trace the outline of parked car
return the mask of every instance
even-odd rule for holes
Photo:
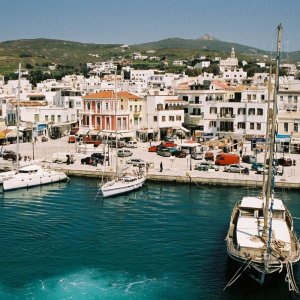
[[[137,142],[135,141],[128,141],[125,145],[125,147],[130,148],[137,148],[138,146]]]
[[[86,157],[81,159],[81,164],[91,165],[94,166],[98,166],[96,165],[100,163],[102,164],[101,160],[100,162],[96,157]]]
[[[206,151],[204,158],[206,159],[204,160],[213,161],[214,159],[214,153],[209,151],[207,153]]]
[[[175,155],[179,150],[175,147],[167,147],[167,150],[172,154],[170,155]]]
[[[104,161],[104,158],[107,162],[109,159],[109,158],[107,154],[103,155],[105,154],[98,152],[94,153],[93,154],[92,152],[91,157],[94,157],[101,161]]]
[[[262,173],[268,174],[269,169],[267,165],[264,169],[263,166],[263,165],[260,167],[258,167],[256,173],[259,174],[264,174]],[[275,175],[280,175],[282,176],[284,171],[283,168],[283,166],[279,165],[280,166],[275,166]]]
[[[165,138],[164,136],[164,141],[170,141],[174,143],[174,139],[170,136],[166,136]]]
[[[174,143],[174,141],[165,141],[161,143],[160,146],[163,147],[167,147],[165,148],[170,147],[176,147],[177,145],[178,144]]]
[[[253,155],[243,155],[242,158],[242,162],[252,164],[256,162],[256,157]]]
[[[3,157],[4,160],[11,160],[16,161],[17,158],[17,154],[13,151],[8,151],[4,152],[2,157]],[[18,158],[20,161],[22,158],[22,157],[19,153]]]
[[[185,151],[179,150],[176,152],[175,152],[174,156],[180,158],[184,158],[188,155],[187,154]]]
[[[197,152],[193,152],[191,155],[191,158],[197,160],[202,160],[203,158],[203,157],[202,153]]]
[[[239,164],[230,164],[232,165],[225,166],[224,171],[224,172],[241,173],[249,173],[249,169]]]
[[[293,159],[289,158],[282,157],[278,159],[278,165],[285,166],[292,166],[292,160]]]
[[[119,151],[118,149],[117,156],[120,157],[125,157],[132,156],[133,154],[130,150],[124,149],[125,150],[121,149]]]
[[[208,161],[202,161],[202,162],[195,164],[194,170],[195,169],[201,171],[206,171],[210,170],[219,171],[219,167]]]
[[[148,149],[148,152],[157,152],[158,148],[158,146],[156,145],[152,145],[154,146],[150,146]]]
[[[114,140],[109,140],[108,139],[107,144],[113,148],[116,148],[116,141]],[[119,148],[123,148],[125,146],[125,142],[123,141],[118,141],[118,143],[117,147]]]
[[[151,164],[147,162],[142,159],[133,158],[128,160],[127,159],[126,164],[130,164],[135,167],[142,166],[147,166],[145,165],[149,166]]]
[[[254,162],[253,164],[252,162],[251,169],[252,170],[257,171],[258,168],[263,168],[263,163],[258,162]]]
[[[161,148],[163,149],[159,149],[157,152],[158,155],[165,157],[169,157],[171,156],[171,152],[166,148]]]

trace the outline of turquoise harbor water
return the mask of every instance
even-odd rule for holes
[[[58,184],[31,189],[0,194],[0,236],[1,240],[0,255],[0,299],[244,299],[291,299],[283,277],[260,289],[246,277],[242,277],[235,285],[223,291],[232,274],[226,252],[224,239],[226,235],[230,214],[234,204],[243,195],[255,195],[259,191],[248,189],[241,189],[146,183],[142,189],[128,195],[103,200],[95,197],[97,193],[97,180],[72,178],[69,184]],[[293,215],[300,217],[300,202],[297,192],[284,193],[288,207]],[[295,226],[300,234],[300,220],[295,220]],[[296,268],[297,281],[300,282],[300,274]]]

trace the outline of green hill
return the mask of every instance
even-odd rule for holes
[[[150,50],[154,51],[153,56],[163,57],[164,56],[170,61],[180,59],[185,60],[189,60],[195,57],[204,55],[213,58],[216,56],[220,56],[224,58],[229,56],[233,46],[239,59],[262,60],[267,60],[271,53],[267,51],[262,50],[248,46],[217,40],[171,38],[149,43],[130,45],[129,49],[123,51],[120,44],[96,44],[40,38],[41,39],[29,39],[0,42],[0,73],[4,75],[10,74],[16,70],[19,62],[21,62],[23,67],[27,66],[29,69],[45,71],[48,65],[53,63],[64,66],[71,66],[75,70],[89,62],[95,62],[113,58],[117,61],[122,57],[130,60],[132,52],[140,52],[145,54]],[[300,61],[300,51],[295,51],[287,54],[289,62],[293,62]],[[141,63],[142,66],[147,65],[151,68],[151,62],[135,62],[135,64]],[[153,54],[146,54],[150,56]]]

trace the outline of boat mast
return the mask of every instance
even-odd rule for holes
[[[264,233],[266,237],[268,228],[269,227],[268,248],[268,255],[270,252],[270,245],[272,234],[272,228],[271,224],[272,220],[269,215],[269,211],[270,199],[271,197],[271,203],[270,212],[271,214],[273,201],[274,193],[275,170],[273,169],[274,155],[275,141],[276,127],[277,105],[277,97],[279,89],[279,74],[280,58],[280,54],[282,42],[282,26],[280,23],[277,29],[277,40],[276,63],[275,80],[274,95],[272,115],[271,126],[270,147],[270,151],[268,167],[268,174],[266,192],[266,200],[264,210],[265,208],[264,215]],[[269,226],[268,225],[269,220],[270,222]]]
[[[269,74],[268,93],[268,98],[267,113],[266,132],[266,144],[265,142],[266,147],[264,155],[264,160],[263,165],[265,170],[267,159],[268,149],[270,146],[270,125],[271,120],[270,105],[271,101],[270,96],[272,88],[271,86],[272,66],[271,64],[270,66]],[[264,200],[266,195],[266,173],[264,170],[263,175],[263,182],[261,195],[261,199]]]
[[[19,120],[20,110],[19,112],[20,102],[20,89],[21,71],[21,63],[19,63],[18,76],[18,89],[17,102],[16,115],[17,135],[17,139],[16,156],[16,170],[18,173],[19,169],[19,126],[20,128]]]
[[[117,130],[117,90],[116,85],[117,79],[116,81],[117,75],[117,68],[115,71],[114,82],[115,80],[114,94],[115,104],[114,102],[115,112],[115,131],[116,147],[116,175],[118,178],[118,157],[117,153],[118,151],[118,147]]]

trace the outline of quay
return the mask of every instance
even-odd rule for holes
[[[159,156],[155,153],[148,152],[149,143],[142,143],[138,142],[138,148],[130,149],[133,153],[133,157],[119,158],[118,163],[120,169],[125,169],[127,165],[126,160],[130,158],[141,158],[150,164],[147,174],[147,181],[182,183],[200,185],[261,188],[263,175],[257,174],[251,170],[249,175],[223,172],[224,167],[220,167],[219,171],[206,172],[194,170],[194,164],[200,162],[197,160],[190,160],[190,157],[169,159],[171,157],[163,157]],[[80,160],[92,153],[77,153],[76,144],[69,144],[66,136],[58,140],[50,140],[46,142],[37,141],[34,145],[30,143],[19,143],[20,155],[25,155],[33,157],[34,150],[34,157],[39,163],[45,167],[65,172],[70,177],[75,176],[99,178],[99,182],[104,178],[114,176],[116,163],[116,150],[112,149],[110,154],[111,158],[110,166],[96,166],[82,165]],[[296,166],[284,167],[284,175],[275,177],[276,188],[296,189],[300,189],[300,155],[295,154],[291,154],[290,157],[296,160]],[[73,154],[76,160],[73,164],[60,164],[51,162],[53,153],[68,153]],[[16,150],[16,144],[11,144],[3,147],[2,151],[6,150]],[[0,166],[7,166],[8,162],[1,158],[0,162]],[[258,161],[263,161],[263,153],[258,154]],[[164,171],[160,172],[160,165],[162,161]],[[241,163],[249,168],[252,165]]]

